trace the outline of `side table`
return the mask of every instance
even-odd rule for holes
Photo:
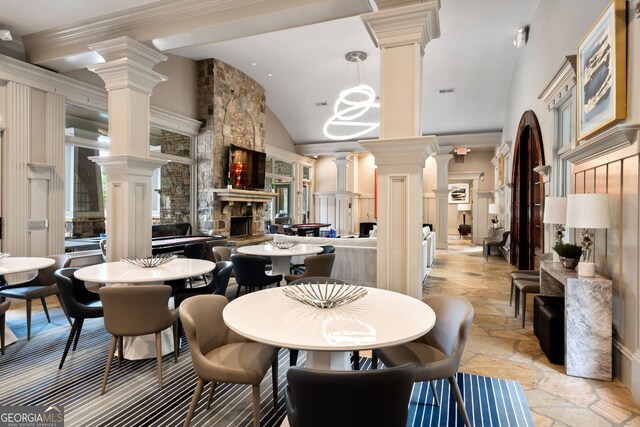
[[[541,295],[564,296],[565,300],[565,368],[568,375],[594,379],[611,381],[612,377],[612,281],[598,274],[594,277],[587,277],[579,276],[575,270],[565,269],[561,263],[542,260],[540,266],[540,273]]]

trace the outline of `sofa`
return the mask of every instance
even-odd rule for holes
[[[332,277],[348,281],[360,285],[370,287],[376,287],[377,277],[377,238],[340,238],[306,237],[280,235],[276,238],[283,241],[294,240],[302,243],[321,246],[328,245],[334,246],[336,255],[332,273]],[[436,236],[434,232],[427,232],[423,240],[423,262],[426,276],[426,268],[431,267],[435,259]],[[296,256],[291,259],[294,264],[303,263],[304,257]]]

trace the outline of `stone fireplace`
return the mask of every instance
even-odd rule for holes
[[[255,81],[237,69],[216,59],[197,61],[198,107],[198,118],[204,122],[197,136],[197,227],[200,232],[224,235],[231,237],[264,235],[264,215],[267,204],[273,200],[274,194],[269,192],[226,189],[229,163],[229,147],[232,143],[237,146],[264,152],[266,99],[264,88]]]

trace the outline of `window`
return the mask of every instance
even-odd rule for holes
[[[99,166],[88,158],[94,156],[105,155],[109,149],[108,130],[108,115],[82,107],[68,104],[66,117],[65,180],[65,212],[67,227],[72,230],[75,237],[86,237],[95,236],[104,231],[105,225],[106,190],[106,179]],[[151,210],[154,221],[163,223],[174,222],[192,222],[192,191],[195,187],[192,183],[194,160],[190,157],[193,152],[193,139],[189,136],[151,126],[149,148],[151,157],[166,160],[167,164],[156,170],[152,177]]]

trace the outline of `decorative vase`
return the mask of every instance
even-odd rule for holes
[[[579,263],[579,259],[574,259],[562,257],[560,257],[561,262],[564,268],[569,269],[575,269]]]
[[[233,188],[231,184],[228,184],[227,187],[227,189],[232,189]]]

